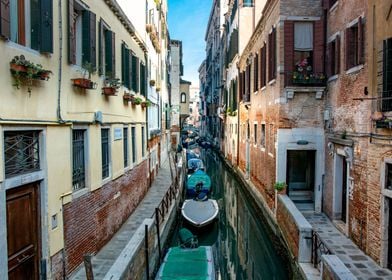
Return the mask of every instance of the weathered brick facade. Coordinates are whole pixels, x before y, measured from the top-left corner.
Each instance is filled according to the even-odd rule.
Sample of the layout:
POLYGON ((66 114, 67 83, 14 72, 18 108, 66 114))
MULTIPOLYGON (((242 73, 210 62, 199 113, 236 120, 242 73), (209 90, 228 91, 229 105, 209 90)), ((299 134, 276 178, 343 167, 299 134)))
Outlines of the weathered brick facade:
MULTIPOLYGON (((108 183, 97 190, 86 194, 65 205, 64 206, 64 232, 66 263, 66 270, 68 275, 74 270, 83 262, 83 255, 87 253, 95 253, 104 246, 132 213, 144 196, 148 188, 148 180, 146 180, 148 172, 148 160, 143 162, 119 178, 108 183)), ((57 276, 58 271, 51 272, 57 276)))

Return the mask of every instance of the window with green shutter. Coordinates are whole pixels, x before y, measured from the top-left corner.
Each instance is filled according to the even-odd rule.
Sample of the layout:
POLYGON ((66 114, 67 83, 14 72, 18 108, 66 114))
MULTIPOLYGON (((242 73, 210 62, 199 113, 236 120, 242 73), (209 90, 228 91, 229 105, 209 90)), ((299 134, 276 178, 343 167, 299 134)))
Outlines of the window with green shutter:
POLYGON ((139 58, 133 54, 132 55, 132 77, 131 75, 132 83, 132 88, 131 88, 135 93, 139 92, 139 82, 140 78, 139 73, 139 58))
POLYGON ((0 0, 0 36, 22 45, 44 53, 53 53, 53 0, 28 0, 24 1, 16 0, 0 0))
POLYGON ((121 50, 122 52, 122 79, 123 85, 129 89, 131 88, 131 82, 130 78, 131 74, 130 69, 130 51, 127 47, 125 43, 123 43, 122 46, 121 50))
POLYGON ((69 0, 68 5, 68 55, 69 63, 81 66, 88 64, 95 70, 96 66, 96 15, 74 0, 69 0))
POLYGON ((140 61, 140 94, 144 96, 146 96, 146 66, 142 63, 140 61))

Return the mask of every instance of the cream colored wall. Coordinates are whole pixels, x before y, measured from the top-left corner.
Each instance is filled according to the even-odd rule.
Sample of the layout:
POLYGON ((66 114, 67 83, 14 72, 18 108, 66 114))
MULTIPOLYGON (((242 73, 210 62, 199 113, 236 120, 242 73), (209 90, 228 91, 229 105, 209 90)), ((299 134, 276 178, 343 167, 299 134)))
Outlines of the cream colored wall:
MULTIPOLYGON (((82 90, 74 88, 71 83, 71 79, 81 77, 79 66, 69 65, 67 47, 68 36, 67 19, 67 1, 62 1, 63 35, 63 49, 61 53, 62 64, 60 69, 59 63, 60 59, 60 41, 58 21, 59 17, 58 6, 54 4, 53 17, 53 31, 54 53, 48 57, 35 51, 12 42, 0 41, 0 57, 2 62, 0 66, 0 94, 2 102, 0 102, 0 126, 5 123, 9 126, 20 126, 34 120, 46 121, 51 124, 39 123, 47 128, 46 132, 45 147, 46 157, 42 159, 47 167, 48 205, 48 214, 49 252, 51 256, 64 247, 63 224, 61 211, 63 198, 63 204, 72 201, 72 130, 71 123, 75 121, 86 123, 88 160, 87 171, 87 191, 94 191, 103 185, 101 166, 101 125, 92 123, 95 111, 101 111, 103 115, 103 122, 107 123, 110 128, 111 170, 111 179, 115 179, 124 173, 123 160, 123 140, 114 141, 114 127, 123 128, 123 123, 129 123, 129 160, 132 165, 131 130, 131 124, 135 125, 136 129, 137 153, 137 164, 142 161, 142 155, 141 126, 146 122, 145 111, 139 106, 133 106, 123 101, 124 87, 120 88, 117 96, 105 97, 100 93, 104 78, 94 74, 91 79, 99 84, 96 90, 82 90), (14 56, 22 54, 33 63, 42 64, 45 69, 51 70, 53 74, 49 81, 41 81, 36 83, 29 94, 25 86, 18 90, 12 86, 13 80, 9 71, 9 62, 14 56), (62 119, 70 125, 60 125, 57 121, 57 101, 59 86, 61 90, 61 107, 62 119), (58 228, 51 230, 51 216, 56 214, 58 218, 58 228), (61 69, 61 84, 59 84, 59 73, 61 69), (14 122, 15 118, 22 122, 14 122)), ((144 62, 146 56, 105 3, 104 1, 85 0, 85 2, 97 16, 96 28, 97 32, 97 50, 98 48, 98 23, 101 16, 116 34, 116 76, 121 78, 121 45, 122 41, 126 42, 129 48, 144 62)), ((2 136, 0 136, 0 182, 4 180, 4 166, 2 136)), ((148 158, 146 151, 144 159, 148 158)))
POLYGON ((180 114, 183 115, 188 115, 189 113, 189 109, 190 89, 190 85, 185 83, 181 83, 180 86, 180 114), (186 94, 186 103, 181 103, 181 95, 184 91, 186 94))
POLYGON ((48 203, 48 219, 49 243, 50 255, 53 255, 63 248, 64 244, 63 227, 62 213, 61 196, 71 191, 70 186, 72 186, 71 154, 72 152, 70 142, 72 136, 70 127, 48 126, 46 132, 46 152, 47 172, 48 176, 47 181, 48 203), (58 221, 58 227, 52 230, 51 223, 51 216, 57 215, 58 221))

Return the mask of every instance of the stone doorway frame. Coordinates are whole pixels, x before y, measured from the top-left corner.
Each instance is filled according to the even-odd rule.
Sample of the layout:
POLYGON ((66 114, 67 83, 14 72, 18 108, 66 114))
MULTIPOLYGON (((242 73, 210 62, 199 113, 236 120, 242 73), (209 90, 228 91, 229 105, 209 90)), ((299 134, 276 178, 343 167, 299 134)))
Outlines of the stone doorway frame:
POLYGON ((381 164, 380 180, 381 196, 380 215, 381 213, 381 242, 380 259, 380 263, 382 267, 387 268, 388 262, 388 246, 389 242, 388 238, 389 232, 388 233, 389 219, 389 210, 391 206, 387 199, 391 199, 392 202, 392 190, 387 189, 385 185, 386 185, 386 178, 387 164, 392 164, 392 158, 386 158, 381 164))

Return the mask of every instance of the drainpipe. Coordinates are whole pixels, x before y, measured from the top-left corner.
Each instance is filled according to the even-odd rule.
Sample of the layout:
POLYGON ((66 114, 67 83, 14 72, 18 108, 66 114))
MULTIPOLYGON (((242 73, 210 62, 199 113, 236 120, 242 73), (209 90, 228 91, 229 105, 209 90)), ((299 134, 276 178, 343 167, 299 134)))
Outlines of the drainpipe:
POLYGON ((59 58, 58 79, 58 86, 57 107, 57 117, 58 121, 60 124, 64 124, 66 122, 62 119, 61 112, 61 93, 62 73, 62 65, 63 53, 62 55, 63 47, 63 33, 62 22, 63 24, 62 17, 62 0, 59 0, 58 4, 59 18, 59 23, 58 21, 59 27, 59 58))

